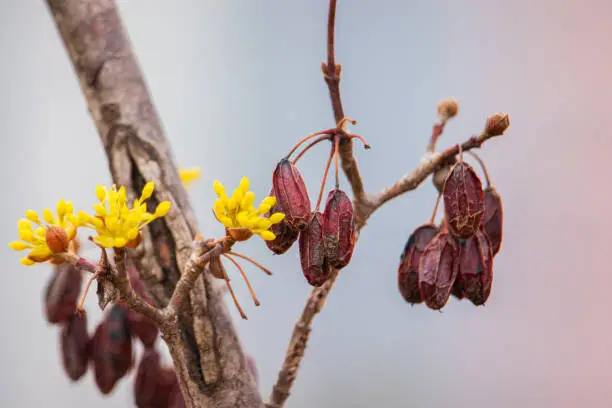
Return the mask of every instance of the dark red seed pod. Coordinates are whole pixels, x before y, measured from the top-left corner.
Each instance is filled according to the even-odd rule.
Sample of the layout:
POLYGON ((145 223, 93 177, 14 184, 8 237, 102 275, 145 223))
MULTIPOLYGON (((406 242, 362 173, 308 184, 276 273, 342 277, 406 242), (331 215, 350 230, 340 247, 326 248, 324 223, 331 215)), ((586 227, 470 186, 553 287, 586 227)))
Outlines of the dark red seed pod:
POLYGON ((127 321, 130 333, 134 336, 139 338, 145 347, 146 348, 153 347, 158 337, 159 331, 158 327, 155 322, 143 315, 128 309, 127 314, 127 321))
POLYGON ((157 350, 151 348, 145 349, 137 369, 134 385, 134 393, 135 405, 139 408, 149 408, 156 407, 158 401, 157 388, 159 379, 161 375, 162 368, 160 364, 160 356, 157 350))
POLYGON ((450 296, 451 290, 457 276, 459 267, 459 248, 457 244, 447 232, 440 232, 432 239, 423 252, 419 266, 419 286, 422 298, 428 307, 434 310, 439 310, 446 304, 450 296))
POLYGON ((87 331, 87 320, 86 315, 82 314, 73 313, 67 321, 63 325, 60 335, 61 350, 63 367, 71 380, 76 381, 80 379, 85 373, 88 367, 89 355, 89 339, 87 331))
POLYGON ((173 369, 166 367, 161 370, 156 389, 157 407, 164 407, 177 408, 184 407, 185 405, 180 389, 176 375, 173 369))
POLYGON ((436 235, 439 231, 438 227, 432 224, 424 224, 414 230, 405 246, 401 256, 398 271, 398 284, 399 290, 406 302, 413 304, 422 302, 418 281, 418 273, 420 260, 423 252, 429 243, 436 235))
POLYGON ((324 246, 326 258, 330 266, 337 269, 345 267, 350 261, 354 250, 356 238, 356 233, 355 222, 352 203, 347 194, 337 188, 329 192, 323 216, 323 224, 324 246))
POLYGON ((119 304, 115 304, 98 327, 92 341, 92 357, 94 365, 94 371, 96 383, 103 394, 107 394, 111 392, 116 382, 126 374, 133 364, 132 345, 132 340, 127 321, 127 309, 119 304))
POLYGON ((324 282, 328 280, 331 275, 332 269, 328 264, 326 260, 323 242, 323 218, 321 212, 314 212, 312 217, 305 231, 300 232, 299 241, 300 259, 303 273, 308 282, 313 286, 321 286, 324 282))
POLYGON ((471 238, 460 241, 461 250, 459 265, 459 271, 454 286, 455 291, 471 301, 476 306, 483 305, 489 297, 491 289, 493 276, 493 256, 490 241, 486 234, 481 229, 471 238))
POLYGON ((493 257, 497 254, 501 248, 503 227, 503 207, 501 197, 493 186, 489 186, 484 190, 485 209, 482 228, 490 240, 493 257))
MULTIPOLYGON (((269 241, 265 241, 268 248, 274 253, 279 255, 285 253, 297 240, 300 232, 290 227, 285 219, 277 224, 272 225, 270 229, 276 236, 276 239, 269 241)), ((270 211, 266 216, 279 212, 285 213, 282 208, 277 197, 277 202, 275 206, 272 207, 270 211)), ((269 196, 276 196, 274 188, 272 188, 270 192, 269 196)))
POLYGON ((287 159, 282 159, 278 164, 273 174, 273 187, 277 201, 284 212, 286 216, 284 221, 294 229, 301 231, 305 230, 308 226, 311 210, 310 200, 307 191, 306 186, 298 169, 287 159))
POLYGON ((466 239, 474 235, 482 224, 484 213, 484 194, 481 181, 474 169, 467 163, 461 161, 453 166, 445 182, 443 190, 445 213, 445 217, 448 223, 449 232, 453 235, 460 238, 466 239))
POLYGON ((48 322, 55 324, 64 322, 69 320, 76 311, 77 303, 81 292, 82 280, 82 273, 69 263, 63 263, 54 267, 53 275, 47 286, 45 293, 45 314, 48 322))

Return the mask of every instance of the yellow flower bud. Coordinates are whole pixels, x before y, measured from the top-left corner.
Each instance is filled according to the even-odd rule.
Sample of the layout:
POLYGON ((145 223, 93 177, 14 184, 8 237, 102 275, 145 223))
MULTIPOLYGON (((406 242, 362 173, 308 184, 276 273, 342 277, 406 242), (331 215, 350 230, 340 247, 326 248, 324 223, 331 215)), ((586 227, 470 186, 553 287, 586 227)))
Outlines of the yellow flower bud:
POLYGON ((254 228, 260 229, 267 230, 272 224, 269 219, 261 218, 258 219, 257 218, 254 226, 254 228))
POLYGON ((249 191, 244 196, 241 203, 241 208, 242 210, 246 210, 251 207, 255 199, 255 196, 253 192, 249 191))
POLYGON ((272 224, 276 224, 281 222, 285 217, 285 214, 283 213, 274 213, 269 218, 272 224))
POLYGON ((29 221, 34 222, 39 222, 38 214, 33 210, 32 211, 31 209, 26 211, 26 217, 29 221))
POLYGON ((27 266, 31 266, 35 264, 35 262, 26 257, 27 258, 22 258, 20 261, 21 264, 27 266))
POLYGON ((60 218, 64 216, 66 214, 67 206, 65 200, 61 199, 60 200, 57 205, 57 213, 60 218))
POLYGON ((106 207, 100 204, 94 204, 94 209, 97 215, 103 217, 107 214, 106 207))
POLYGON ((32 248, 32 246, 25 243, 21 241, 15 241, 10 243, 9 242, 9 247, 14 250, 18 251, 22 251, 29 248, 32 248))
POLYGON ((102 186, 97 184, 95 192, 97 197, 100 202, 103 202, 106 196, 106 189, 102 186))
POLYGON ((241 180, 239 184, 239 189, 243 192, 241 193, 246 194, 249 188, 249 181, 247 177, 245 175, 241 180))
POLYGON ((20 219, 18 223, 18 230, 32 230, 32 225, 30 221, 26 219, 20 219))
POLYGON ((213 184, 213 188, 216 194, 221 198, 223 198, 221 197, 227 193, 225 193, 225 189, 224 187, 219 181, 215 180, 213 184))
POLYGON ((53 214, 50 209, 46 208, 45 208, 43 212, 43 217, 46 223, 47 222, 48 224, 52 224, 54 223, 54 219, 53 214))
POLYGON ((266 241, 271 241, 276 239, 276 235, 272 232, 268 230, 264 230, 266 231, 262 231, 258 234, 266 241))
POLYGON ((154 190, 154 183, 155 182, 151 181, 147 183, 143 189, 142 194, 140 200, 141 202, 150 198, 154 190))
POLYGON ((169 201, 162 201, 157 207, 155 211, 154 217, 157 218, 165 216, 169 211, 171 207, 171 202, 169 201))
POLYGON ((33 231, 29 230, 20 230, 18 233, 19 238, 24 241, 28 242, 33 243, 34 235, 33 231))
POLYGON ((105 248, 112 248, 114 244, 114 240, 112 237, 106 236, 99 236, 101 235, 94 237, 94 242, 105 248))
POLYGON ((213 207, 215 212, 220 215, 224 215, 225 211, 225 207, 220 199, 216 199, 214 203, 214 207, 213 207))

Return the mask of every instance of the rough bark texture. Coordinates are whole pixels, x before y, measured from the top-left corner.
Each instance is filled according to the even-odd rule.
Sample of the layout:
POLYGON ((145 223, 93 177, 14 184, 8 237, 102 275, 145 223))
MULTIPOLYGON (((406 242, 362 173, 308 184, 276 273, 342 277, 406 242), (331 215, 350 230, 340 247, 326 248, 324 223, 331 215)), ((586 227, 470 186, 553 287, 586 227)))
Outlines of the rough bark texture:
MULTIPOLYGON (((161 200, 171 200, 172 208, 168 216, 156 221, 145 231, 143 243, 130 253, 156 302, 162 307, 167 305, 176 283, 192 252, 192 242, 198 228, 185 191, 180 181, 171 150, 166 139, 143 77, 122 24, 115 2, 111 0, 46 0, 74 67, 109 161, 109 166, 115 183, 125 186, 131 199, 136 198, 146 181, 156 181, 155 195, 150 201, 151 209, 161 200)), ((262 407, 263 403, 247 367, 247 363, 238 338, 218 288, 210 274, 205 272, 194 287, 188 307, 181 311, 178 332, 165 330, 164 340, 168 343, 187 407, 262 407)))

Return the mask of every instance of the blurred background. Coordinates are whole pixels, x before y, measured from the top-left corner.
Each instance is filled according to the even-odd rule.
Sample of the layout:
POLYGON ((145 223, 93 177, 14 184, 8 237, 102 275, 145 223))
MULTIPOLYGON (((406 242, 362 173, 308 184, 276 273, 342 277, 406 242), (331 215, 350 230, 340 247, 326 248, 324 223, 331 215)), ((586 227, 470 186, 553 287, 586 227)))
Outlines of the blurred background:
MULTIPOLYGON (((451 299, 441 313, 405 303, 398 292, 396 275, 400 253, 411 231, 429 218, 437 195, 430 179, 416 191, 390 202, 372 217, 362 233, 352 263, 342 273, 323 313, 316 319, 307 353, 287 407, 519 407, 611 407, 610 366, 612 362, 611 282, 608 260, 611 196, 608 186, 612 143, 607 119, 612 98, 611 1, 372 1, 339 1, 337 21, 337 61, 343 65, 341 88, 346 113, 360 122, 353 130, 367 137, 372 150, 355 149, 367 190, 374 193, 413 169, 425 149, 440 99, 451 96, 460 100, 460 115, 450 122, 438 147, 445 148, 482 130, 487 116, 497 111, 509 112, 512 126, 504 136, 487 142, 481 152, 505 205, 505 234, 501 252, 496 258, 492 295, 484 308, 451 299)), ((178 163, 202 168, 203 178, 192 186, 190 195, 205 236, 223 233, 211 214, 214 178, 232 187, 246 174, 259 198, 268 193, 275 164, 301 136, 334 125, 327 90, 318 67, 324 58, 328 1, 260 1, 135 0, 118 3, 178 163)), ((3 195, 0 206, 0 243, 16 239, 16 224, 26 209, 53 206, 59 198, 71 199, 77 208, 92 208, 95 183, 110 183, 106 159, 70 63, 50 15, 43 1, 25 0, 0 3, 0 71, 0 179, 3 195)), ((21 267, 20 255, 3 244, 0 249, 4 272, 0 276, 0 407, 132 407, 132 379, 122 381, 109 398, 99 395, 90 371, 80 382, 71 385, 61 367, 57 329, 43 320, 42 294, 51 272, 49 266, 21 267)), ((237 275, 233 281, 250 320, 242 321, 227 299, 246 351, 256 357, 262 394, 267 397, 284 356, 291 331, 310 289, 300 271, 296 246, 283 257, 272 256, 258 238, 240 248, 276 272, 271 278, 252 267, 247 270, 263 306, 255 308, 237 275)), ((314 197, 328 150, 321 144, 301 162, 301 170, 314 197)), ((100 314, 91 295, 87 302, 92 332, 100 314)))

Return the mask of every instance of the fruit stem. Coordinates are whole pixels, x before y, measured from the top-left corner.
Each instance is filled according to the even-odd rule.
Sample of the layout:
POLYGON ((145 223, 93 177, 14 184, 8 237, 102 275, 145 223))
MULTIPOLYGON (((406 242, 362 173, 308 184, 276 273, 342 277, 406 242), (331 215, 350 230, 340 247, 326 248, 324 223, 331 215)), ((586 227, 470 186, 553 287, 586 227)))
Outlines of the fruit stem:
POLYGON ((253 289, 243 269, 238 263, 237 261, 227 254, 226 255, 225 253, 221 255, 228 259, 234 264, 241 274, 246 283, 253 300, 255 305, 259 307, 260 303, 257 298, 253 289))
POLYGON ((259 268, 268 275, 272 275, 273 273, 268 269, 251 258, 242 254, 236 252, 230 251, 228 251, 227 254, 241 258, 249 262, 250 262, 259 268))
POLYGON ((346 134, 346 136, 350 139, 358 138, 363 144, 365 149, 367 150, 371 148, 372 147, 368 144, 363 136, 356 134, 351 134, 346 134))
POLYGON ((76 309, 78 313, 84 314, 84 311, 85 312, 83 308, 86 297, 89 289, 93 281, 97 279, 98 275, 97 273, 94 273, 90 278, 87 283, 80 301, 76 309))
POLYGON ((291 150, 287 155, 285 158, 287 159, 304 143, 310 139, 316 136, 324 134, 330 134, 334 133, 337 129, 327 129, 310 134, 301 139, 291 150))
POLYGON ((315 212, 319 211, 320 206, 327 178, 331 163, 333 156, 334 158, 335 152, 335 143, 334 146, 331 150, 326 164, 324 173, 321 184, 317 202, 315 209, 315 212))
POLYGON ((325 136, 321 136, 313 141, 304 148, 291 163, 295 165, 300 158, 311 148, 322 141, 330 139, 331 135, 323 135, 325 136))
POLYGON ((480 156, 475 153, 471 151, 467 151, 479 164, 484 174, 486 182, 486 188, 490 187, 491 184, 489 175, 488 171, 484 162, 480 157, 480 156))
POLYGON ((335 168, 335 188, 339 190, 339 138, 340 137, 336 136, 334 142, 334 148, 335 168))
POLYGON ((241 316, 244 320, 248 320, 248 319, 245 313, 241 307, 238 301, 230 283, 230 281, 226 271, 225 272, 225 268, 222 268, 224 275, 224 279, 226 283, 226 285, 239 312, 241 316))
POLYGON ((431 224, 434 224, 435 220, 435 218, 439 205, 442 196, 442 192, 439 192, 439 193, 437 197, 432 215, 430 221, 431 224))

